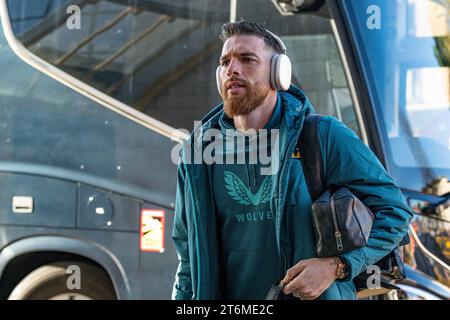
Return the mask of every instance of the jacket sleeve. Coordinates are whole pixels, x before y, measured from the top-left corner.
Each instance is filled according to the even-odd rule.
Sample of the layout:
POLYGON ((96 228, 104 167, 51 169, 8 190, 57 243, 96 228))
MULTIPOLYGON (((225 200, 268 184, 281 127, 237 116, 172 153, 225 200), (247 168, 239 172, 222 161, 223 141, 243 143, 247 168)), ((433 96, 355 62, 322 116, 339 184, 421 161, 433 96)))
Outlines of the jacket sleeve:
POLYGON ((327 116, 321 119, 318 130, 324 166, 323 170, 326 182, 329 187, 346 186, 374 213, 375 217, 369 238, 366 246, 341 255, 349 267, 349 276, 342 281, 347 281, 352 279, 392 251, 406 234, 408 230, 408 226, 413 215, 411 210, 406 203, 401 192, 375 155, 360 139, 354 132, 335 118, 327 116))
POLYGON ((185 170, 182 163, 178 167, 177 185, 175 209, 173 232, 172 236, 178 256, 179 265, 178 266, 173 287, 172 296, 172 300, 191 300, 193 295, 191 280, 191 272, 189 256, 188 231, 187 226, 185 204, 185 195, 184 191, 185 185, 185 170))

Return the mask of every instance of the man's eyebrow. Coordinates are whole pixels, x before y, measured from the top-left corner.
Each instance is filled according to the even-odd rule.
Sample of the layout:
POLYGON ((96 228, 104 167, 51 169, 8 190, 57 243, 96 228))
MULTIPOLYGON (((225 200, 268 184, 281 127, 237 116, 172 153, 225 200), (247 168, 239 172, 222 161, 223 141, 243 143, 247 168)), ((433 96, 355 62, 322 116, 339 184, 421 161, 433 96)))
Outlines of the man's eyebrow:
POLYGON ((248 52, 245 52, 238 54, 245 57, 253 57, 258 58, 258 55, 254 54, 256 53, 248 52))
POLYGON ((222 56, 221 56, 219 60, 222 61, 228 58, 232 55, 244 57, 253 57, 258 59, 259 58, 255 53, 251 52, 234 52, 232 53, 228 53, 222 56))

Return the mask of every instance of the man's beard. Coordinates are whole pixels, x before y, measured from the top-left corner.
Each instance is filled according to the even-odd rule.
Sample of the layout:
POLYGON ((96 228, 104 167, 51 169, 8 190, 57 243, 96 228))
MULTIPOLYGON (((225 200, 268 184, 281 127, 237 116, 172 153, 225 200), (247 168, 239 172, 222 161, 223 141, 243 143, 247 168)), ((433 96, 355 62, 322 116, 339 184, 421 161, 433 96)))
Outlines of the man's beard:
POLYGON ((222 96, 224 103, 224 111, 226 115, 230 118, 239 115, 244 115, 249 113, 260 105, 266 98, 270 90, 264 86, 261 82, 257 82, 256 84, 252 86, 246 81, 238 80, 245 85, 245 89, 246 91, 244 95, 232 95, 228 94, 226 87, 226 81, 222 85, 222 92, 224 92, 222 96))

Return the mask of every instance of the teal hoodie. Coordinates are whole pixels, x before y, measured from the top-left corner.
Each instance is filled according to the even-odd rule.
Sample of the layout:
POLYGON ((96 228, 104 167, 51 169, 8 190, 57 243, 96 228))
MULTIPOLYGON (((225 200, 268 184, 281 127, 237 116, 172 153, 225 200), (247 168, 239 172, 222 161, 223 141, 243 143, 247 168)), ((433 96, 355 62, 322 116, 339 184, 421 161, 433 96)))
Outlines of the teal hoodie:
POLYGON ((264 298, 272 284, 283 276, 283 270, 279 263, 280 259, 276 243, 274 218, 271 211, 270 202, 272 187, 272 176, 262 174, 263 163, 257 160, 258 151, 267 155, 272 146, 270 136, 271 130, 279 128, 281 117, 281 97, 278 95, 274 110, 268 122, 261 131, 250 135, 245 135, 245 142, 241 134, 241 143, 239 148, 236 143, 237 138, 233 120, 222 114, 219 123, 223 137, 234 143, 231 147, 224 143, 223 149, 227 155, 237 158, 240 154, 245 163, 232 163, 214 164, 212 169, 213 193, 218 225, 217 229, 219 241, 219 261, 222 266, 223 288, 222 292, 225 299, 260 299, 264 298), (262 141, 262 137, 267 137, 266 141, 262 141))
MULTIPOLYGON (((320 299, 355 299, 356 293, 352 279, 390 252, 406 234, 412 214, 399 189, 370 149, 360 140, 356 134, 335 118, 328 116, 321 118, 318 128, 318 137, 323 159, 325 183, 330 187, 346 186, 375 213, 375 219, 367 246, 342 255, 349 268, 348 278, 333 283, 320 297, 320 299)), ((201 153, 211 142, 203 140, 201 133, 213 129, 220 130, 220 120, 223 115, 223 105, 219 105, 207 114, 184 144, 178 169, 178 177, 174 224, 172 237, 178 254, 179 262, 172 294, 172 299, 223 299, 224 276, 223 265, 219 257, 219 248, 216 205, 214 199, 213 165, 192 162, 191 155, 201 153)), ((291 157, 302 128, 306 110, 314 111, 309 101, 301 90, 291 86, 287 92, 278 92, 281 99, 281 110, 279 152, 279 167, 275 174, 270 175, 272 189, 269 203, 274 225, 276 248, 282 273, 300 261, 315 257, 315 240, 311 216, 311 202, 300 160, 291 157)), ((240 234, 229 234, 231 238, 240 234)))

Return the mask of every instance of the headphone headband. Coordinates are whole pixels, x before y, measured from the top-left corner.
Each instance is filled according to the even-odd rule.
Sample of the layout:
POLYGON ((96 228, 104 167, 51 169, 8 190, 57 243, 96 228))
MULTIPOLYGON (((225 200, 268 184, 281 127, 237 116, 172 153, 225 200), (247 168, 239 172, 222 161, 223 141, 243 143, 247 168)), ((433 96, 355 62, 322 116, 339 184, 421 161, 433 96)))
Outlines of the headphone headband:
POLYGON ((267 29, 264 30, 271 35, 277 42, 281 48, 284 54, 287 54, 287 49, 284 43, 281 39, 282 38, 280 38, 272 32, 267 29))

